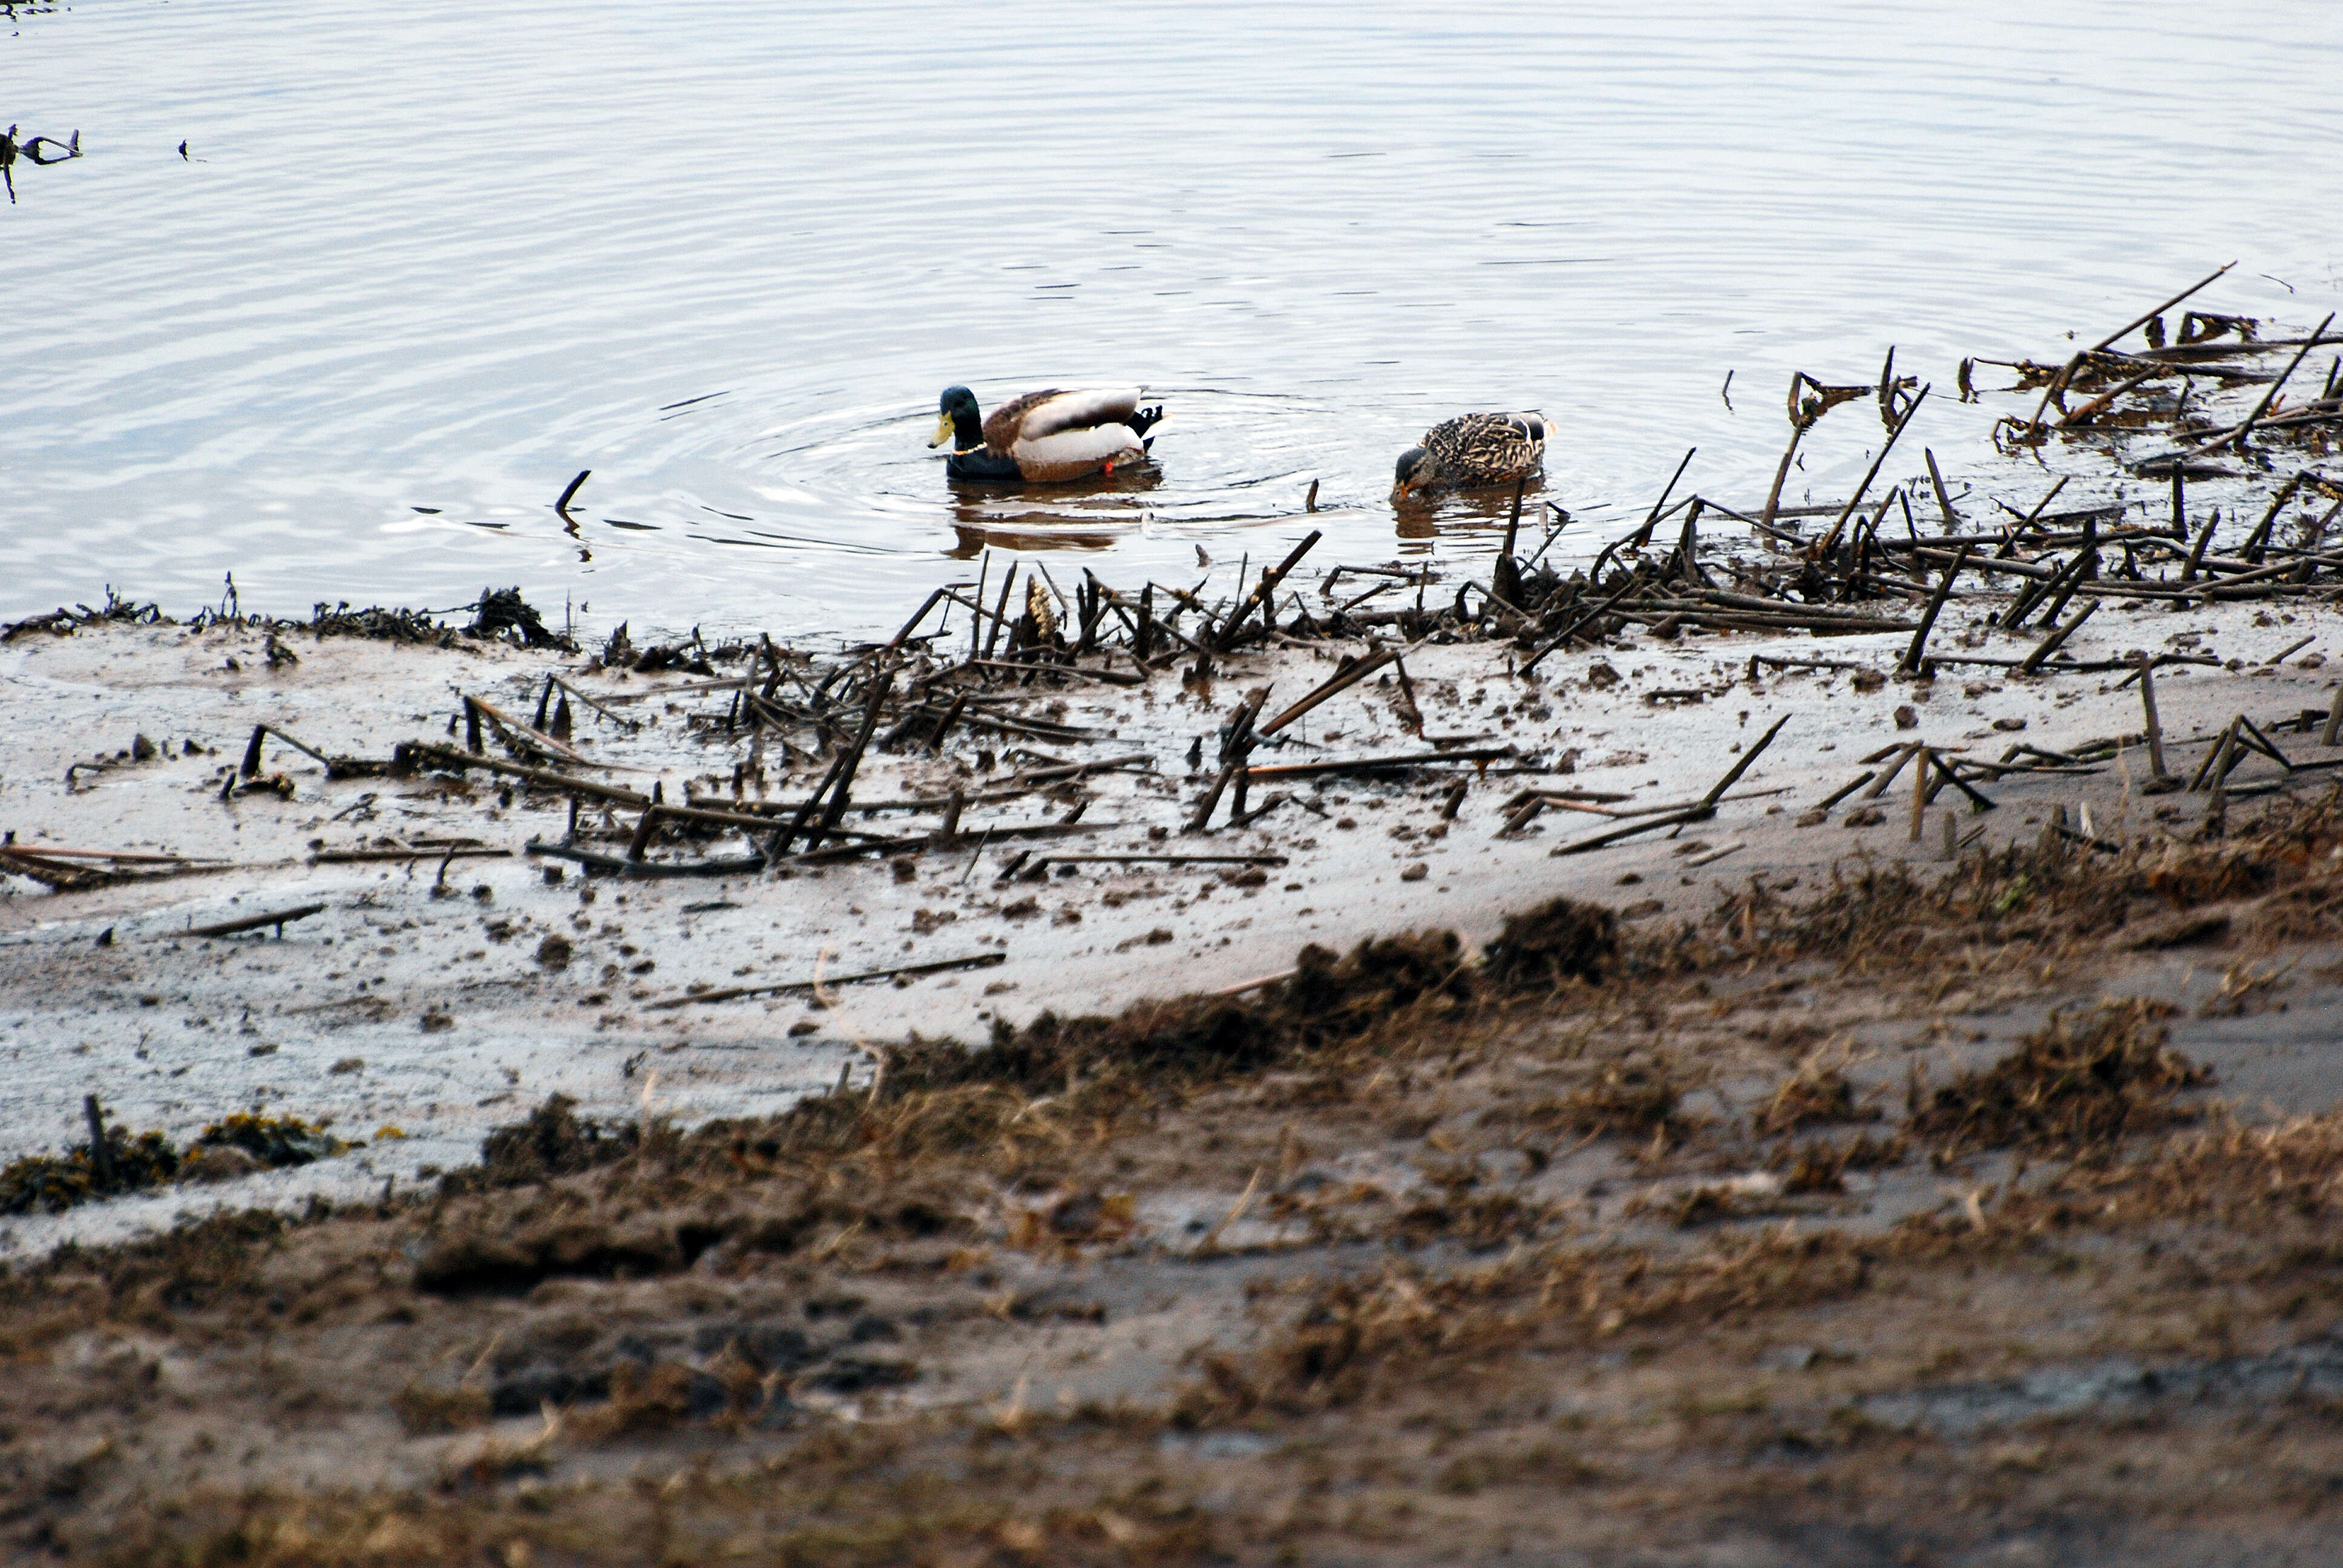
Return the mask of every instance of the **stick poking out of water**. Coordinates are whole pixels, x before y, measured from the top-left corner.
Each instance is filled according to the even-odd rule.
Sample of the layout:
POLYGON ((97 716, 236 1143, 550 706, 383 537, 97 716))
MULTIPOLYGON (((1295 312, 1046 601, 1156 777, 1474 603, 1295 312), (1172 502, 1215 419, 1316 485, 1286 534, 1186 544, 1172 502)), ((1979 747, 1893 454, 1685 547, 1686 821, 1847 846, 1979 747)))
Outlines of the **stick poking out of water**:
POLYGON ((554 506, 558 514, 568 517, 569 504, 590 475, 591 469, 583 469, 577 474, 563 491, 554 506))

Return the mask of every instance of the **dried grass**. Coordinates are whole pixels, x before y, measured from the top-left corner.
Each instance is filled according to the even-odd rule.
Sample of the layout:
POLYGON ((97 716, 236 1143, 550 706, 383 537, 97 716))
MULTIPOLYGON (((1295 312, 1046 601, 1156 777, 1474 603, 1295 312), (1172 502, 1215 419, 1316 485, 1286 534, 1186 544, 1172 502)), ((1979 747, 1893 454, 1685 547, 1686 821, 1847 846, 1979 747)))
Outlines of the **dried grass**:
POLYGON ((2045 1027, 2022 1040, 2018 1049, 1982 1071, 1970 1072, 1936 1091, 1906 1122, 1908 1133, 1953 1149, 2012 1145, 2075 1147, 2101 1143, 2186 1120, 2187 1113, 2173 1102, 2177 1092, 2212 1081, 2213 1073, 2167 1045, 2170 1030, 2160 1021, 2172 1011, 2166 1003, 2135 999, 2104 1003, 2078 1021, 2068 1012, 2055 1013, 2045 1027))
POLYGON ((1532 1108, 1533 1119, 1549 1116, 1564 1126, 1588 1135, 1623 1133, 1641 1136, 1676 1126, 1683 1090, 1667 1060, 1638 1057, 1605 1065, 1592 1081, 1569 1092, 1560 1101, 1532 1108))
POLYGON ((1699 1331, 1790 1302, 1815 1302, 1865 1288, 1871 1266, 1863 1251, 1835 1233, 1798 1237, 1785 1229, 1725 1240, 1689 1258, 1661 1259, 1642 1251, 1558 1249, 1512 1256, 1493 1265, 1434 1276, 1396 1264, 1371 1276, 1339 1281, 1318 1287, 1285 1329, 1251 1357, 1207 1356, 1201 1379, 1175 1404, 1175 1422, 1192 1427, 1217 1425, 1257 1412, 1288 1415, 1390 1398, 1409 1386, 1462 1386, 1469 1377, 1532 1345, 1544 1351, 1584 1345, 1634 1329, 1654 1332, 1699 1331))

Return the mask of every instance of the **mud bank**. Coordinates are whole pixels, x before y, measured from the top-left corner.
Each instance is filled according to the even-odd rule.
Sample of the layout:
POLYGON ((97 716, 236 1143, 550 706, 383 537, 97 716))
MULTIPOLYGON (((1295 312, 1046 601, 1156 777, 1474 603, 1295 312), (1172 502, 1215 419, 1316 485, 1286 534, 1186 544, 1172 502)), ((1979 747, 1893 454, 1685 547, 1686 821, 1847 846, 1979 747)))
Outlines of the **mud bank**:
MULTIPOLYGON (((941 747, 869 751, 853 802, 967 800, 952 845, 707 877, 609 876, 529 850, 594 834, 622 861, 639 811, 538 787, 513 770, 349 776, 267 734, 254 774, 240 766, 260 724, 329 758, 387 758, 402 743, 461 749, 466 699, 527 717, 558 678, 579 776, 624 793, 736 811, 802 795, 820 769, 736 725, 737 678, 600 669, 584 657, 474 640, 453 646, 105 623, 19 636, 0 649, 0 686, 16 738, 0 797, 15 844, 158 858, 42 861, 97 873, 81 887, 9 878, 0 970, 5 1159, 61 1148, 82 1134, 84 1096, 96 1093, 121 1124, 185 1136, 234 1111, 328 1119, 351 1152, 295 1170, 6 1223, 12 1251, 126 1232, 209 1204, 347 1197, 468 1161, 486 1130, 554 1092, 597 1118, 769 1114, 811 1089, 869 1077, 874 1042, 986 1036, 997 1022, 1238 984, 1286 968, 1303 941, 1335 948, 1422 923, 1485 938, 1505 915, 1558 895, 1606 901, 1651 928, 1703 918, 1746 886, 1809 887, 1850 859, 1929 864, 1960 843, 2031 841, 2060 809, 2116 842, 2203 814, 2206 795, 2147 796, 2141 699, 2118 675, 1897 678, 1904 634, 1804 638, 1623 638, 1549 657, 1526 678, 1511 641, 1419 642, 1397 668, 1339 692, 1291 728, 1252 798, 1289 797, 1246 828, 1187 831, 1212 781, 1230 709, 1265 689, 1272 712, 1376 644, 1331 638, 1224 655, 1203 681, 1178 667, 1126 686, 1046 673, 990 709, 998 723, 1028 713, 1053 739, 966 729, 941 747), (1911 771, 1875 802, 1859 789, 1815 819, 1873 751, 1917 739, 1949 756, 2035 767, 1983 784, 1992 812, 1944 792, 1912 839, 1911 771), (1575 855, 1554 851, 1698 799, 1777 720, 1781 732, 1704 820, 1575 855), (1312 774, 1331 762, 1446 752, 1475 760, 1312 774), (186 930, 286 910, 311 910, 287 924, 205 940, 186 930), (949 968, 810 992, 809 981, 953 962, 949 968), (2130 748, 2088 769, 2056 760, 2115 737, 2130 748)), ((2280 727, 2329 704, 2318 636, 2332 612, 2307 605, 2118 612, 2078 638, 2082 656, 2183 649, 2217 663, 2167 667, 2155 682, 2169 769, 2192 770, 2240 711, 2315 766, 2330 751, 2280 727)), ((1936 637, 1985 638, 1990 599, 1948 606, 1936 637)), ((722 863, 714 840, 646 855, 646 862, 722 863)), ((2286 777, 2260 758, 2229 784, 2246 789, 2286 777)), ((846 816, 897 838, 903 811, 846 816)))

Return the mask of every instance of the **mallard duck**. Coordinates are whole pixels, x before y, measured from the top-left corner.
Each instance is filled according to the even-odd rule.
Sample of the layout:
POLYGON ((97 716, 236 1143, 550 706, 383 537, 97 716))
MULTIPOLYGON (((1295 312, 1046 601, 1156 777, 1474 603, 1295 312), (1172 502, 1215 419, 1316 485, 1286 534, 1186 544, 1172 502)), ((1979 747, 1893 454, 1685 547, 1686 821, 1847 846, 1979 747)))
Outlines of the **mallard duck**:
POLYGON ((1401 454, 1395 467, 1395 489, 1402 498, 1421 490, 1481 487, 1510 483, 1536 473, 1541 466, 1545 437, 1545 422, 1535 413, 1472 413, 1446 420, 1428 429, 1420 444, 1401 454))
POLYGON ((977 399, 967 387, 954 386, 940 394, 939 424, 930 448, 952 443, 946 471, 951 478, 1059 482, 1104 474, 1144 459, 1152 442, 1147 432, 1163 418, 1162 407, 1140 407, 1143 391, 1136 387, 1069 391, 1051 389, 1023 394, 981 417, 977 399))

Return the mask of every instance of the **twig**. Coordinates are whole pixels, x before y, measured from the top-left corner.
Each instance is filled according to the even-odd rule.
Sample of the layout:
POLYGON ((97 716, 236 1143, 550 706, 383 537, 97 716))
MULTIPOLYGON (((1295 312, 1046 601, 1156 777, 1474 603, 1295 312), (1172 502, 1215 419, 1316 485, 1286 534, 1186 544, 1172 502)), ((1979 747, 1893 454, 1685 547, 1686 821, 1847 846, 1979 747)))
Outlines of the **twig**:
POLYGON ((281 938, 284 925, 322 912, 329 906, 320 901, 293 908, 162 934, 158 940, 182 937, 217 938, 272 926, 276 927, 277 936, 281 938))
POLYGON ((994 951, 957 958, 896 966, 843 976, 824 976, 818 979, 713 990, 645 1003, 646 1010, 676 1009, 694 1004, 707 1005, 751 997, 789 993, 900 977, 997 966, 1006 961, 1006 952, 994 951))

